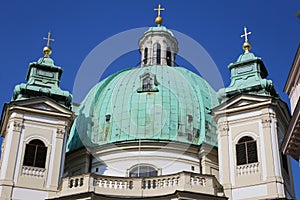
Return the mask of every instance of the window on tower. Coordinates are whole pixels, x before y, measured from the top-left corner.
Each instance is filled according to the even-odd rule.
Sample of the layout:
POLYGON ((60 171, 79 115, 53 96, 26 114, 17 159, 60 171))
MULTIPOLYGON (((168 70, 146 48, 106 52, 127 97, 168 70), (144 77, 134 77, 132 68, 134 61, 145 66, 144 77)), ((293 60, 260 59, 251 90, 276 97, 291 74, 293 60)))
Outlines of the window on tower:
POLYGON ((159 43, 155 43, 153 47, 153 64, 161 65, 159 64, 161 64, 161 45, 159 43))
POLYGON ((146 64, 147 64, 148 60, 148 50, 147 46, 144 50, 144 58, 143 63, 146 64))
POLYGON ((167 65, 170 66, 172 66, 172 59, 171 54, 170 47, 167 48, 166 57, 167 65))
POLYGON ((43 142, 40 140, 36 139, 31 141, 27 144, 26 145, 24 158, 23 165, 28 166, 43 168, 45 168, 46 159, 47 153, 47 148, 43 142))
POLYGON ((241 165, 246 164, 258 162, 257 150, 256 139, 255 141, 252 137, 246 136, 245 136, 241 138, 236 145, 236 153, 237 165, 241 165))

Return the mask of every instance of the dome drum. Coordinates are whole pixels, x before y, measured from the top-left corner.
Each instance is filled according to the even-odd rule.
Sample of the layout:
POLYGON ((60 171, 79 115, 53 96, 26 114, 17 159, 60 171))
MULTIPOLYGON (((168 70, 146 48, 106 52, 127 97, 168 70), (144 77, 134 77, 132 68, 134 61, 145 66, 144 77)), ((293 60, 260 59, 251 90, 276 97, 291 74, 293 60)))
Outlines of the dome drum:
POLYGON ((147 31, 145 33, 141 39, 139 40, 139 44, 141 56, 141 66, 161 65, 168 66, 174 66, 174 63, 176 55, 178 51, 178 43, 172 32, 168 30, 165 27, 161 26, 159 27, 152 27, 147 31))

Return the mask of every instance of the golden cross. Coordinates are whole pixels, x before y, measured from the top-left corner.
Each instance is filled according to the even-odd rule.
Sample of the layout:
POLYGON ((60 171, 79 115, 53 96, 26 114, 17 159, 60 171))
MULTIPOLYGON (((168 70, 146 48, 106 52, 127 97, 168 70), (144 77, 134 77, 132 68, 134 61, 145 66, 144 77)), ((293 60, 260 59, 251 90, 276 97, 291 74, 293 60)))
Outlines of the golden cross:
POLYGON ((245 26, 244 29, 244 34, 240 36, 242 37, 245 37, 245 42, 248 42, 248 35, 252 34, 250 33, 252 32, 247 32, 247 28, 245 26))
POLYGON ((43 37, 43 40, 47 40, 47 45, 49 48, 50 42, 51 41, 55 42, 54 41, 54 39, 50 37, 51 34, 49 30, 48 35, 48 37, 47 38, 43 37))
POLYGON ((156 11, 158 11, 158 16, 160 16, 160 11, 164 11, 165 9, 166 8, 161 8, 161 5, 159 3, 158 8, 153 9, 156 11))

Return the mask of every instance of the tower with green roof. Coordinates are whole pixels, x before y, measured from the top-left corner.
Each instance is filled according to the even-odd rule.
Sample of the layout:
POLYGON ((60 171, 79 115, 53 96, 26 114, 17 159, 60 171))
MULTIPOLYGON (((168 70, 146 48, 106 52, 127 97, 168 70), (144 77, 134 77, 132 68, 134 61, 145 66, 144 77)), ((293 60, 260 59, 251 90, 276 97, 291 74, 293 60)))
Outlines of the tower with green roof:
POLYGON ((3 139, 0 172, 0 199, 46 199, 57 192, 64 168, 64 158, 67 138, 69 130, 75 116, 71 110, 71 105, 72 97, 70 93, 61 89, 59 85, 62 73, 62 69, 54 64, 54 60, 49 57, 52 51, 49 45, 50 39, 50 32, 47 39, 49 41, 43 50, 44 56, 34 63, 30 63, 26 79, 27 83, 20 84, 15 87, 14 94, 11 101, 4 105, 1 120, 1 125, 0 132, 3 139))
POLYGON ((50 39, 50 31, 48 37, 49 38, 43 38, 48 40, 47 45, 43 48, 44 56, 37 61, 29 64, 28 72, 26 77, 27 83, 23 83, 16 86, 14 90, 14 94, 12 100, 17 100, 28 99, 36 97, 46 97, 69 109, 70 109, 72 100, 72 95, 67 91, 62 90, 60 87, 60 81, 63 69, 60 67, 55 65, 53 60, 50 56, 52 52, 49 42, 54 39, 50 39))
POLYGON ((212 114, 217 123, 218 145, 218 154, 220 170, 220 181, 224 188, 225 194, 230 199, 273 199, 282 198, 293 199, 294 195, 293 186, 293 180, 291 180, 291 164, 289 159, 281 153, 279 147, 283 137, 287 130, 290 115, 287 105, 279 97, 271 80, 267 80, 268 72, 261 58, 257 57, 250 51, 251 47, 247 36, 252 33, 244 29, 244 33, 245 41, 243 45, 244 53, 239 56, 236 62, 229 64, 228 67, 231 73, 231 82, 229 86, 218 91, 218 98, 222 103, 212 110, 212 114))

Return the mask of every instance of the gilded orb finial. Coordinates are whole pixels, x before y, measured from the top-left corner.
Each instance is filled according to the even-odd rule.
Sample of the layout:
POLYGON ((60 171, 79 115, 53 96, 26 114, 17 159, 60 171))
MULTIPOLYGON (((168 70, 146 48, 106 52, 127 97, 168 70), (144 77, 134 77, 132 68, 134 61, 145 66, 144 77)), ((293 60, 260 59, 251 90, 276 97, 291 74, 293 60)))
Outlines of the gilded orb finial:
POLYGON ((51 35, 50 31, 48 32, 48 36, 47 38, 43 37, 44 40, 47 40, 47 44, 43 49, 45 59, 46 58, 48 58, 52 52, 52 49, 50 47, 50 41, 53 41, 54 43, 54 39, 50 37, 51 35))
POLYGON ((248 35, 252 34, 252 32, 247 32, 247 28, 245 26, 244 29, 244 34, 241 35, 241 39, 243 36, 245 39, 245 41, 242 47, 244 48, 242 49, 246 52, 244 53, 249 53, 250 49, 251 49, 251 45, 248 41, 248 35))
POLYGON ((155 20, 155 22, 157 25, 161 25, 163 20, 162 21, 162 17, 160 15, 161 11, 164 11, 165 9, 166 8, 161 8, 161 6, 159 3, 158 8, 153 9, 156 11, 158 11, 158 15, 155 20))
POLYGON ((49 58, 50 54, 51 56, 52 50, 50 47, 51 46, 46 46, 43 48, 44 56, 45 58, 49 58))
POLYGON ((249 52, 251 48, 251 44, 248 42, 244 42, 242 47, 245 52, 245 53, 249 53, 249 52))

